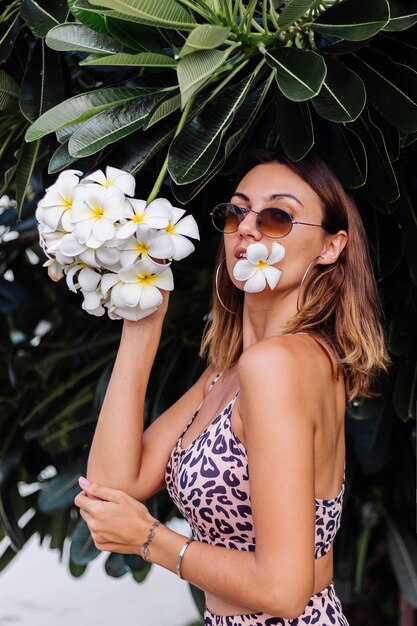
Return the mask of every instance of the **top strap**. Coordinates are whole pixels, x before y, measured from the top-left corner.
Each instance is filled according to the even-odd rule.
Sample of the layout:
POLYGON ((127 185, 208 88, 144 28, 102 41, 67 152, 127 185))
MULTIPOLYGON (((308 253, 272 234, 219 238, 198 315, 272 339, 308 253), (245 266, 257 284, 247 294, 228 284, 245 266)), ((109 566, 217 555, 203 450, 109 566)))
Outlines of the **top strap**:
POLYGON ((221 376, 223 372, 218 373, 216 376, 212 381, 209 387, 208 391, 210 391, 215 384, 219 379, 221 376))

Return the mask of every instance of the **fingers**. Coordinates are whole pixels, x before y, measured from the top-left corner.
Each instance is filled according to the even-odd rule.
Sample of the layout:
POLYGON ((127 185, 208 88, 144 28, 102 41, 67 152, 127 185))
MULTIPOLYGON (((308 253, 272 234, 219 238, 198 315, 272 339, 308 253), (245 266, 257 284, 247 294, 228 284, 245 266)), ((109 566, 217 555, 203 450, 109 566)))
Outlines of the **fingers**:
POLYGON ((82 476, 79 480, 80 486, 85 493, 89 496, 105 501, 109 502, 120 503, 126 498, 126 494, 122 491, 118 490, 95 483, 91 483, 84 478, 82 476))
POLYGON ((99 504, 99 501, 91 499, 83 492, 80 492, 76 497, 73 502, 81 509, 82 509, 91 515, 95 511, 97 511, 97 504, 99 504))

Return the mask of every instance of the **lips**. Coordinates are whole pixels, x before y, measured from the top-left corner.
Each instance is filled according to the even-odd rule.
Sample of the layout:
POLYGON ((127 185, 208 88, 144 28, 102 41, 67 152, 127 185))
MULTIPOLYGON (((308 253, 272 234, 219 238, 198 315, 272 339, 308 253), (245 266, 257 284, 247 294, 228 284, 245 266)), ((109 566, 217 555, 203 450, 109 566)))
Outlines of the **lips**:
POLYGON ((235 252, 235 257, 239 259, 246 258, 247 258, 246 251, 246 249, 242 247, 238 247, 235 252))

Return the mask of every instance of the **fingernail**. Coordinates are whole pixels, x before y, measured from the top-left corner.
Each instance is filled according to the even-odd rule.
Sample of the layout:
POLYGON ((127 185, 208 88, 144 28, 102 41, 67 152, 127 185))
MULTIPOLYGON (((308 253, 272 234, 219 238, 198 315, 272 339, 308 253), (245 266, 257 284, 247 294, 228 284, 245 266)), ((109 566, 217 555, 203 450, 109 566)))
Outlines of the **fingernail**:
POLYGON ((86 487, 90 486, 90 481, 84 477, 81 476, 79 479, 79 483, 82 487, 86 487))

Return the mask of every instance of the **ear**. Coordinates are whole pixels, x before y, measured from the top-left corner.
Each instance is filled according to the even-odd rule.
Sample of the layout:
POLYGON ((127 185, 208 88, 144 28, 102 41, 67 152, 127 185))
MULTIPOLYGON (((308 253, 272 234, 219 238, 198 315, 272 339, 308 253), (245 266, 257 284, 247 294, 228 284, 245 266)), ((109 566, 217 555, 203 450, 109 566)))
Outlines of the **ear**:
POLYGON ((348 233, 344 230, 340 230, 334 234, 327 234, 323 248, 321 252, 322 259, 318 262, 325 265, 335 263, 346 244, 348 239, 348 233))

